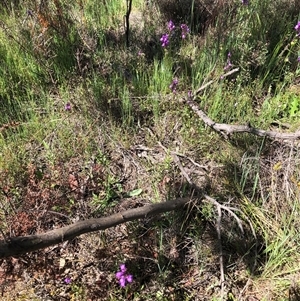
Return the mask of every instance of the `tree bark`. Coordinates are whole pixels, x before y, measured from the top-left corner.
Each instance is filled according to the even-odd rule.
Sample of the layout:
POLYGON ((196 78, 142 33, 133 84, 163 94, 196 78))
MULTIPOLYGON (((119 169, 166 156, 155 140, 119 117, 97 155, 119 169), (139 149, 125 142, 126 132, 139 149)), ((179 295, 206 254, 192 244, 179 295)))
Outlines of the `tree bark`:
POLYGON ((156 204, 152 204, 137 208, 131 209, 102 218, 95 218, 77 222, 73 224, 41 234, 18 237, 11 237, 5 240, 0 240, 0 258, 3 258, 11 256, 15 256, 45 248, 72 239, 85 233, 88 233, 106 229, 122 223, 160 214, 163 213, 174 210, 188 203, 192 199, 188 197, 186 198, 179 198, 174 200, 156 204))

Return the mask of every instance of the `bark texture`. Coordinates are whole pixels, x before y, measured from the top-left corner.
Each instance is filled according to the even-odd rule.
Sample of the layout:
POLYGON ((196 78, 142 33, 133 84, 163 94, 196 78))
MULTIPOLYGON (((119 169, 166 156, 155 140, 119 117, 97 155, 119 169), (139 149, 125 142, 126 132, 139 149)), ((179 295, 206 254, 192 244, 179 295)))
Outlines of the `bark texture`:
POLYGON ((11 237, 5 240, 0 240, 0 258, 3 258, 11 256, 15 256, 41 249, 73 239, 76 237, 86 233, 102 230, 115 226, 119 224, 143 218, 174 210, 188 203, 192 199, 187 197, 188 198, 179 198, 174 200, 156 204, 152 204, 137 208, 127 210, 107 217, 97 218, 80 221, 70 225, 44 233, 33 235, 18 237, 11 237))

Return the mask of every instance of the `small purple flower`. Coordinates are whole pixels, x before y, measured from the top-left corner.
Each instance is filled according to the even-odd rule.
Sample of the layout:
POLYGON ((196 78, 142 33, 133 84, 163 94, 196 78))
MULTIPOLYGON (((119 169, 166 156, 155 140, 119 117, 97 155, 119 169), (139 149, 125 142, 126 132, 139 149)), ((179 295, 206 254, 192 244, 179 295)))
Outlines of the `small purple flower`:
POLYGON ((127 272, 127 268, 126 268, 125 264, 121 264, 120 266, 120 270, 122 273, 126 273, 127 272))
POLYGON ((120 267, 120 271, 118 271, 115 275, 118 280, 121 287, 125 287, 127 283, 132 283, 133 279, 133 275, 131 275, 127 273, 127 269, 125 265, 126 264, 121 264, 120 267))
POLYGON ((162 47, 167 47, 169 43, 169 35, 168 34, 164 34, 164 36, 163 34, 160 40, 162 44, 162 47))
POLYGON ((181 35, 183 40, 184 39, 185 39, 187 34, 189 33, 189 27, 185 24, 181 24, 181 26, 180 26, 182 31, 181 35))
POLYGON ((249 3, 249 1, 247 0, 242 0, 242 4, 244 5, 248 5, 249 3))
POLYGON ((178 79, 176 78, 175 77, 169 87, 171 89, 173 93, 176 93, 176 89, 178 84, 178 79))
POLYGON ((297 37, 300 37, 300 22, 299 20, 294 28, 295 29, 297 33, 297 37))
POLYGON ((175 28, 175 26, 172 20, 171 19, 168 23, 168 29, 170 32, 174 30, 175 28))
POLYGON ((70 277, 66 277, 64 280, 65 285, 66 284, 70 284, 71 282, 71 278, 70 277))
POLYGON ((231 52, 228 52, 227 59, 227 63, 225 67, 224 68, 225 71, 231 69, 232 65, 233 66, 231 62, 231 52))
POLYGON ((67 104, 66 102, 65 109, 66 111, 70 111, 71 109, 71 105, 69 101, 67 104))
POLYGON ((297 59, 297 63, 298 61, 300 64, 300 55, 297 59))
POLYGON ((31 17, 33 17, 33 11, 29 9, 27 11, 27 15, 31 17))

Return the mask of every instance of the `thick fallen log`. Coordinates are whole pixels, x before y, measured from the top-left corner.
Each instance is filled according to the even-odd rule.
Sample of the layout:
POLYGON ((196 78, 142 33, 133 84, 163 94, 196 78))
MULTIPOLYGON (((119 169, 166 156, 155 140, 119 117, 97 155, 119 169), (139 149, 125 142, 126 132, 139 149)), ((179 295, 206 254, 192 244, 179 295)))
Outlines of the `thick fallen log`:
POLYGON ((171 211, 183 206, 192 200, 188 197, 186 198, 178 198, 174 200, 156 204, 152 204, 137 208, 127 210, 107 217, 88 219, 89 220, 80 221, 70 225, 44 233, 33 235, 18 237, 11 237, 0 241, 0 258, 3 258, 11 256, 15 256, 41 249, 67 241, 83 234, 106 229, 122 223, 152 216, 171 211))

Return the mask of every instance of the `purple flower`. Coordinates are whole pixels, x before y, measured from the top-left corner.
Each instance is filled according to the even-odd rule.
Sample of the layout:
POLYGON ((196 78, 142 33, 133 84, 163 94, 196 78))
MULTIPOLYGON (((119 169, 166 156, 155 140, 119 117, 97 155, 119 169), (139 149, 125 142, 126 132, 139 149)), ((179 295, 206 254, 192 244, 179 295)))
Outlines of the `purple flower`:
POLYGON ((70 284, 71 282, 71 278, 70 277, 66 277, 64 280, 65 285, 66 284, 70 284))
POLYGON ((248 5, 249 3, 249 1, 247 0, 242 0, 242 4, 244 5, 248 5))
POLYGON ((227 59, 227 63, 225 67, 224 68, 225 71, 231 69, 232 65, 233 66, 231 62, 231 52, 228 52, 227 59))
POLYGON ((143 50, 139 50, 138 53, 139 58, 140 57, 146 55, 141 51, 143 50))
POLYGON ((300 37, 300 22, 299 20, 294 28, 295 29, 297 33, 297 37, 300 37))
POLYGON ((127 268, 126 268, 125 264, 121 264, 120 266, 120 270, 122 273, 126 273, 127 272, 127 268))
POLYGON ((176 93, 176 89, 178 84, 178 79, 176 78, 175 77, 169 87, 171 89, 173 93, 176 93))
POLYGON ((184 39, 185 39, 187 34, 189 33, 189 27, 185 24, 181 24, 181 26, 180 26, 182 31, 181 35, 183 40, 184 39))
POLYGON ((127 283, 131 283, 133 280, 133 275, 131 275, 127 273, 127 269, 125 265, 126 264, 121 264, 120 267, 120 271, 118 271, 115 275, 118 280, 121 287, 125 287, 127 283))
POLYGON ((168 23, 168 29, 170 32, 174 30, 175 28, 175 26, 172 20, 171 19, 168 23))
POLYGON ((71 105, 69 101, 67 104, 66 102, 65 109, 66 111, 70 111, 71 109, 71 105))
POLYGON ((298 61, 300 64, 300 55, 297 59, 297 63, 298 61))
POLYGON ((169 35, 168 34, 164 34, 161 38, 160 40, 162 44, 162 47, 164 47, 168 46, 169 42, 169 35))

